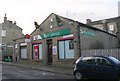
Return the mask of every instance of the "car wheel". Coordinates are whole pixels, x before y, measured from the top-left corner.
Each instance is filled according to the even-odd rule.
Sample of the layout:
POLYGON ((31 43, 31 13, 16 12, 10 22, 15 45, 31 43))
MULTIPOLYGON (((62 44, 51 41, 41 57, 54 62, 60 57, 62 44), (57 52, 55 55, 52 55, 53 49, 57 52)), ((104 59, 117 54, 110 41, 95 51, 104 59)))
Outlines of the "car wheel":
POLYGON ((74 76, 77 81, 81 81, 83 79, 82 75, 80 71, 76 71, 74 75, 74 76))

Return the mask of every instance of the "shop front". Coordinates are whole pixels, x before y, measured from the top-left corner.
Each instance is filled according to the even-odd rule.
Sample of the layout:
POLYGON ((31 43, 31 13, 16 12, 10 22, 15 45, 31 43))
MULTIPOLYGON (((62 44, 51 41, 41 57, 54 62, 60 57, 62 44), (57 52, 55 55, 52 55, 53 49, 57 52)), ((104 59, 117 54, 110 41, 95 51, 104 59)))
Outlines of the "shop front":
MULTIPOLYGON (((25 45, 20 46, 21 50, 19 50, 19 46, 18 46, 17 50, 17 55, 21 55, 21 58, 28 58, 29 61, 33 63, 34 62, 40 64, 44 64, 60 66, 70 66, 70 67, 74 65, 73 63, 81 56, 85 56, 83 54, 84 51, 86 54, 85 50, 100 49, 104 49, 113 48, 117 47, 118 43, 117 42, 116 36, 115 36, 104 31, 98 29, 81 23, 67 18, 62 17, 53 13, 52 13, 39 25, 35 26, 36 28, 30 35, 30 42, 25 45), (19 51, 21 51, 21 54, 19 54, 19 51), (26 52, 26 48, 27 50, 27 55, 26 52), (110 45, 111 44, 113 45, 110 45)), ((20 39, 14 41, 17 43, 17 44, 25 41, 24 37, 23 39, 20 39)), ((90 55, 89 52, 88 55, 90 55)))
POLYGON ((72 33, 71 35, 70 29, 61 29, 63 30, 58 30, 51 32, 46 33, 39 35, 37 35, 33 36, 32 49, 32 59, 34 60, 45 61, 43 62, 49 65, 50 63, 50 65, 53 64, 57 64, 57 61, 61 60, 74 59, 74 38, 72 33))
POLYGON ((21 43, 20 44, 20 59, 28 59, 27 50, 27 43, 23 42, 21 43))
POLYGON ((42 60, 42 43, 34 43, 32 44, 33 50, 33 52, 32 59, 36 60, 40 61, 38 60, 42 60))

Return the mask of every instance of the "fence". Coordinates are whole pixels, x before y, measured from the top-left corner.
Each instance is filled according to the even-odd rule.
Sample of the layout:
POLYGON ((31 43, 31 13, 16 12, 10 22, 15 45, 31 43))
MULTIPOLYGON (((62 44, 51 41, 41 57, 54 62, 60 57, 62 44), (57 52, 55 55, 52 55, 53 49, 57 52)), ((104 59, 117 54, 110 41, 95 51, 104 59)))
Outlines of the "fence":
POLYGON ((116 58, 120 60, 120 49, 95 49, 91 50, 81 50, 81 56, 85 56, 98 55, 103 55, 107 56, 107 55, 116 57, 116 58))

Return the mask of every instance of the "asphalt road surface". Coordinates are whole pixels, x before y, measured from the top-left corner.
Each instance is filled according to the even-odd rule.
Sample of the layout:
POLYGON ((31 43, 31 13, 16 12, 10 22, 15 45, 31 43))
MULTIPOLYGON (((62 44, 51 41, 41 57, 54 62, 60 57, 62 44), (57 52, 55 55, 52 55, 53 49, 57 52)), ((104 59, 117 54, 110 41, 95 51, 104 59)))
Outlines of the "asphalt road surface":
POLYGON ((2 65, 0 61, 0 81, 2 80, 2 65))
POLYGON ((71 75, 69 75, 57 73, 50 72, 37 70, 26 68, 18 67, 5 64, 2 64, 2 79, 29 79, 30 81, 30 79, 34 81, 33 79, 37 79, 35 80, 40 79, 47 79, 45 80, 50 79, 48 80, 53 79, 51 80, 55 79, 59 80, 60 79, 67 79, 65 80, 69 79, 73 79, 72 80, 75 78, 71 75))
MULTIPOLYGON (((2 74, 2 81, 75 81, 74 77, 72 75, 68 75, 64 74, 51 72, 45 71, 36 70, 28 68, 25 68, 13 66, 6 64, 0 64, 0 77, 2 74), (2 70, 1 68, 2 66, 2 70)), ((110 81, 108 80, 83 80, 86 81, 110 81)))

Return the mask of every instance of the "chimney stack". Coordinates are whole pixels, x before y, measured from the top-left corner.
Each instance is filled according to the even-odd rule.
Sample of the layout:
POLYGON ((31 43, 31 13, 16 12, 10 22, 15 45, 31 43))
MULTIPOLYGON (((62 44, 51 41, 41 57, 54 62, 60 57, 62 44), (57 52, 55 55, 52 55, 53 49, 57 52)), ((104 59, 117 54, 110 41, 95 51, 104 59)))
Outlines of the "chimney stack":
POLYGON ((16 21, 14 21, 15 26, 16 25, 16 21))
POLYGON ((86 19, 86 24, 90 26, 92 25, 92 23, 91 19, 86 19))
POLYGON ((8 21, 7 20, 6 14, 5 12, 4 22, 8 21))

